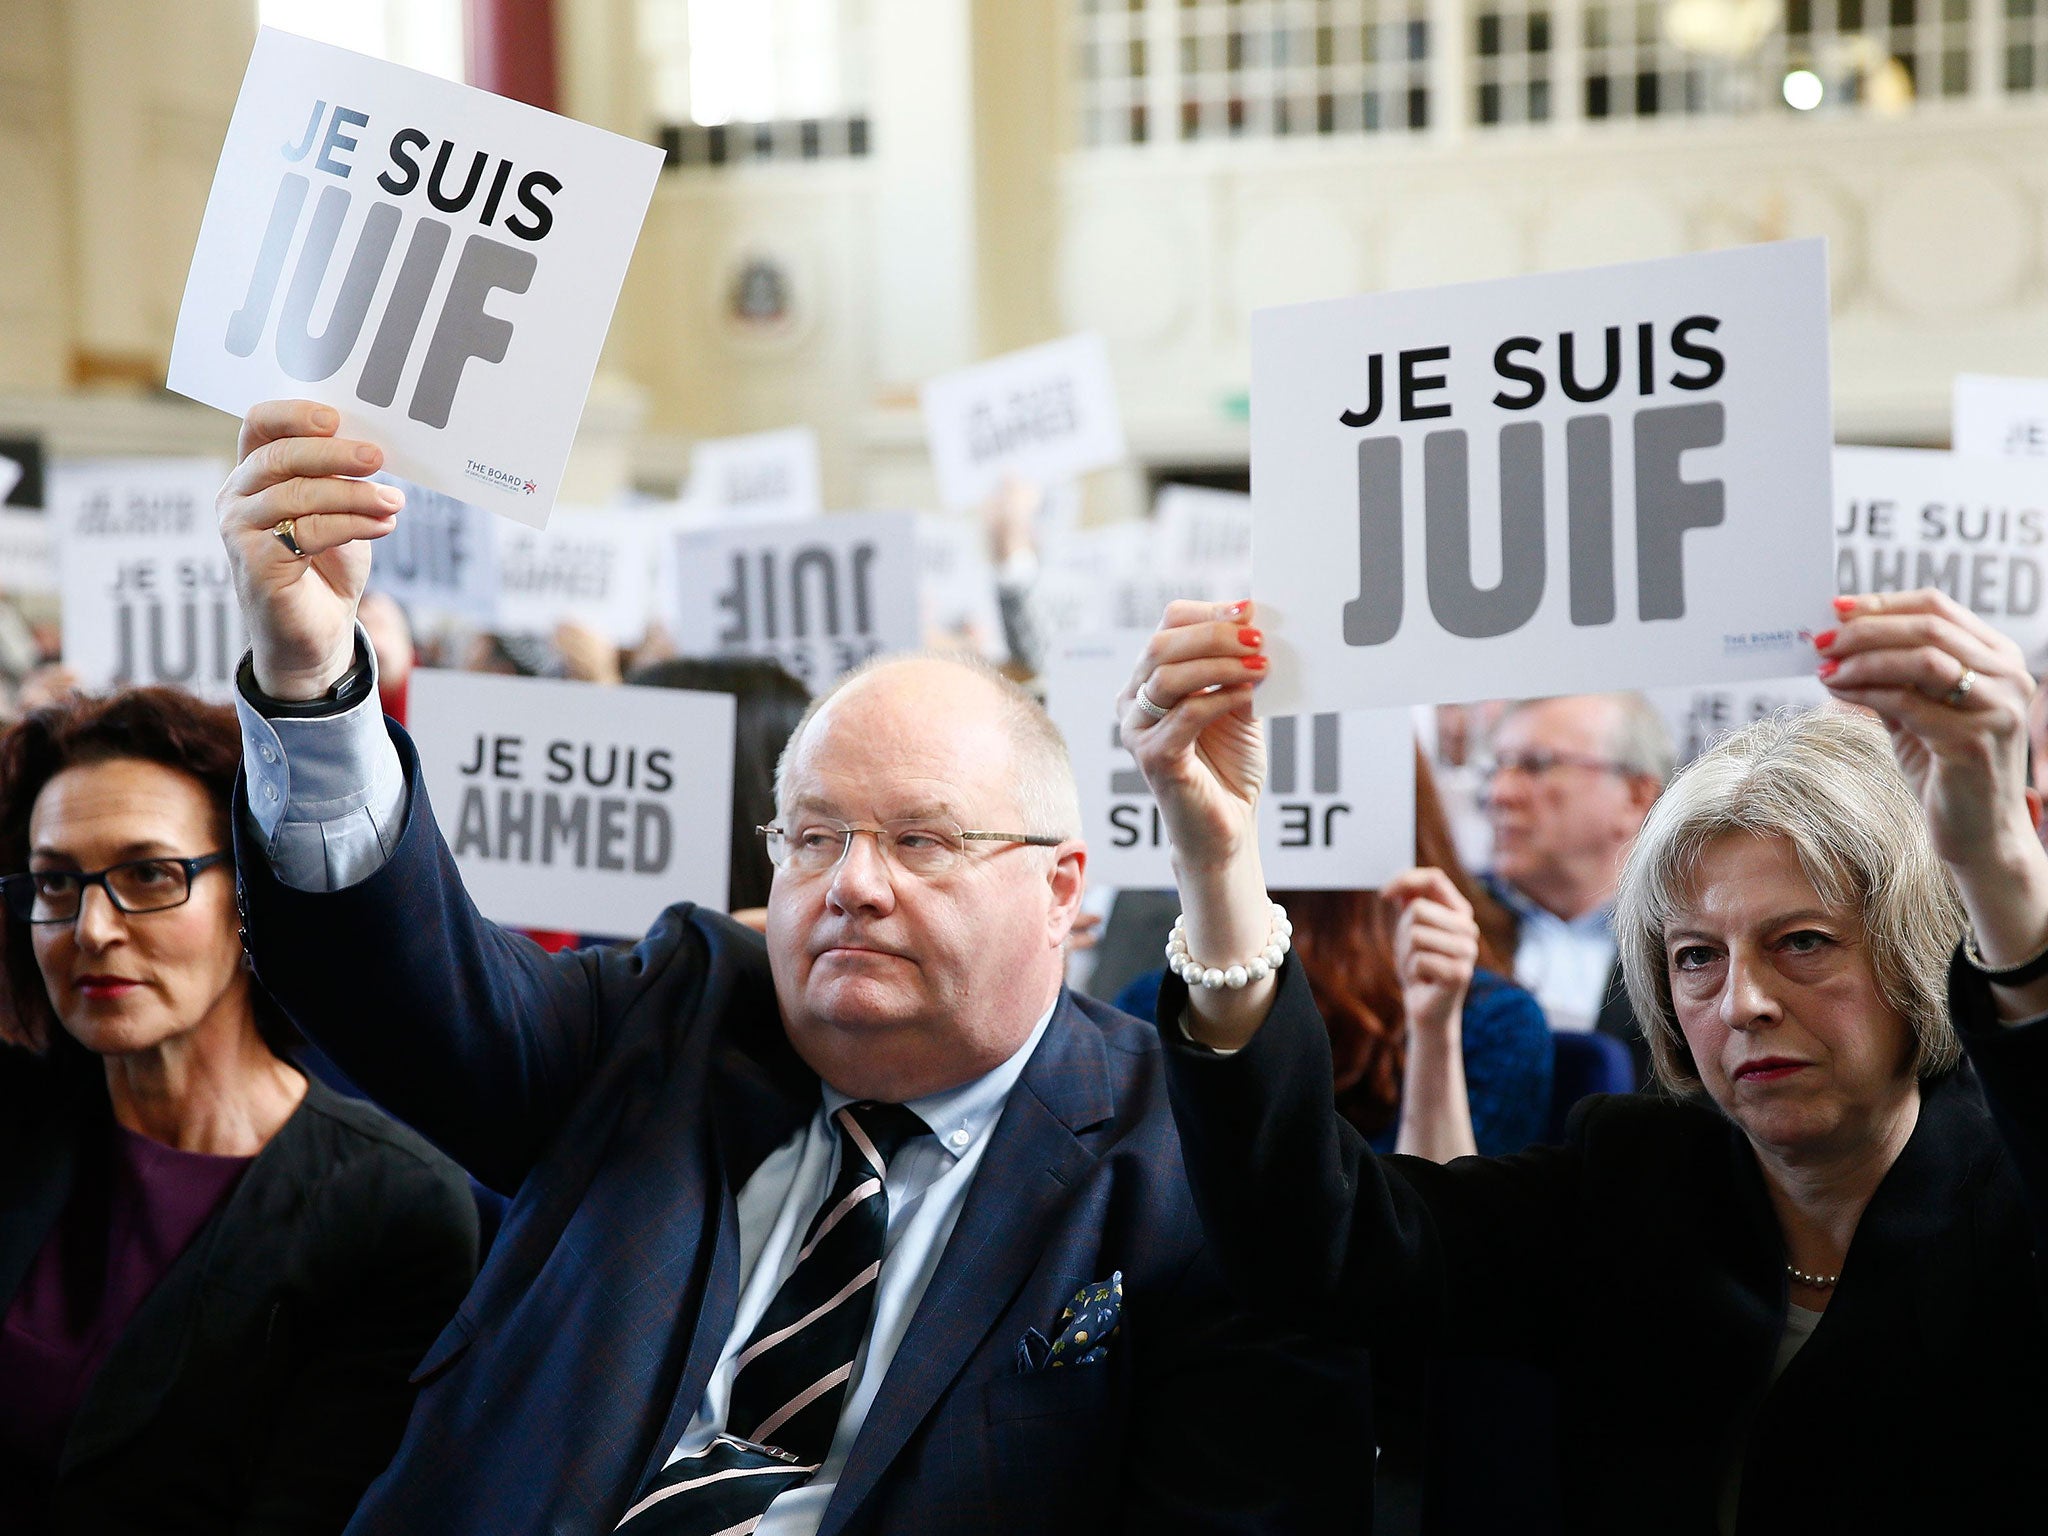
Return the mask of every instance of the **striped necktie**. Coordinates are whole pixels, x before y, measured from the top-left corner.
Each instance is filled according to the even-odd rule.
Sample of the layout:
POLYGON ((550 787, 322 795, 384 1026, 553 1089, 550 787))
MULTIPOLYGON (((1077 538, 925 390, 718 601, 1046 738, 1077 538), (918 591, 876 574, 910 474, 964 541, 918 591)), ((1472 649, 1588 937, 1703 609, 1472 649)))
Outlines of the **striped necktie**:
POLYGON ((616 1529, 631 1536, 739 1536, 752 1530, 775 1497, 810 1480, 830 1450, 852 1371, 870 1326, 889 1217, 885 1180, 889 1160, 908 1142, 929 1128, 904 1106, 863 1101, 843 1107, 833 1116, 840 1140, 838 1175, 806 1231, 795 1263, 737 1357, 724 1433, 702 1453, 673 1462, 656 1475, 616 1529))

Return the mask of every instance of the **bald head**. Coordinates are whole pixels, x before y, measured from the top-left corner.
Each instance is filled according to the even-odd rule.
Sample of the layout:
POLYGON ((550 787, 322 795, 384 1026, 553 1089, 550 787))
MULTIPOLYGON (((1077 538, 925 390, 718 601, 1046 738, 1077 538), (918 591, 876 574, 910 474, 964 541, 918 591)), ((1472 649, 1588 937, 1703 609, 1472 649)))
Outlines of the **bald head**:
POLYGON ((772 884, 765 928, 783 1023, 795 1048, 826 1082, 853 1097, 903 1102, 964 1083, 995 1068, 1020 1048, 1058 996, 1064 973, 1064 947, 1080 899, 1086 854, 1077 837, 1076 792, 1060 738, 1035 703, 990 669, 959 659, 915 655, 881 662, 851 675, 813 704, 789 742, 777 772, 778 819, 801 840, 820 829, 863 829, 873 836, 844 831, 831 867, 785 862, 772 884), (968 842, 958 857, 937 870, 910 867, 882 828, 921 830, 943 823, 986 833, 1060 836, 1057 847, 993 838, 968 842))
POLYGON ((916 653, 875 658, 848 673, 811 702, 778 761, 775 786, 778 814, 785 814, 791 767, 814 734, 860 728, 875 712, 906 713, 931 729, 976 740, 984 769, 1009 788, 1025 826, 1000 829, 1078 837, 1081 820, 1078 795, 1065 742, 1043 707, 1028 693, 981 658, 955 653, 916 653))

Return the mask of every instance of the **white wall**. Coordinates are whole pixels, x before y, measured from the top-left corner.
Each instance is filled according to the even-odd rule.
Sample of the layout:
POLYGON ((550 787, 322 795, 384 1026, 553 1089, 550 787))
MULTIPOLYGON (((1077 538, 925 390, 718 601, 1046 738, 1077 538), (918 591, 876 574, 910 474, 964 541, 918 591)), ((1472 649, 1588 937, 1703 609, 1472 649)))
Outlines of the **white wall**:
POLYGON ((1837 434, 1846 440, 1946 441, 1949 380, 1957 370, 2038 374, 2048 368, 2048 153, 2048 104, 1995 111, 1931 110, 1902 119, 1651 124, 1617 134, 1467 136, 1458 142, 1178 145, 1068 156, 1063 169, 1060 290, 1065 321, 1109 336, 1136 444, 1169 457, 1196 445, 1242 444, 1243 428, 1218 408, 1248 381, 1248 313, 1259 305, 1686 252, 1763 239, 1824 234, 1831 241, 1837 434))

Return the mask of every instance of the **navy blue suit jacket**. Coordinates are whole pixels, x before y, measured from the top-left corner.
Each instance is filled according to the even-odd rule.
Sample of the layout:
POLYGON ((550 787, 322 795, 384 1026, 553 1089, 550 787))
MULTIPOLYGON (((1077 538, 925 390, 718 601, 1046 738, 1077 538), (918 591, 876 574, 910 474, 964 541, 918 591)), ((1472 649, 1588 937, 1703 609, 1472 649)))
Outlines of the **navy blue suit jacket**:
MULTIPOLYGON (((514 1200, 482 1276, 415 1373, 422 1388, 398 1457, 364 1500, 350 1532, 488 1536, 607 1532, 684 1432, 732 1327, 740 1276, 734 1192, 817 1108, 819 1083, 787 1042, 760 938, 714 912, 672 906, 634 948, 549 954, 479 917, 434 826, 409 740, 393 728, 410 784, 410 810, 396 853, 374 876, 344 891, 313 894, 283 887, 235 817, 246 930, 260 976, 295 1020, 371 1095, 514 1200)), ((853 1448, 821 1533, 1367 1530, 1372 1436, 1363 1355, 1288 1338, 1231 1308, 1201 1234, 1168 1101, 1160 1042, 1152 1026, 1067 993, 1009 1100, 948 1246, 853 1448), (1124 1327, 1106 1363, 1022 1374, 1017 1347, 1027 1328, 1049 1333, 1077 1288, 1123 1271, 1124 1327)))

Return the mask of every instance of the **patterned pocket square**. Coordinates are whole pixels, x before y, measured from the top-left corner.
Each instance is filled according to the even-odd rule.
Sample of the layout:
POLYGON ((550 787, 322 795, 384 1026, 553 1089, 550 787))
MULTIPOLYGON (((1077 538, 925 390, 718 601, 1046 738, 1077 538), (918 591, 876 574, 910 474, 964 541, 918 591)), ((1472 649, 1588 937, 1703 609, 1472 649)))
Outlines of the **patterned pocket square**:
POLYGON ((1094 1282, 1082 1287, 1068 1304, 1057 1323, 1057 1336, 1050 1341, 1036 1328, 1028 1329, 1018 1345, 1018 1373, 1029 1374, 1053 1368, 1094 1363, 1107 1358, 1108 1346, 1121 1324, 1122 1278, 1120 1270, 1105 1281, 1094 1282))

